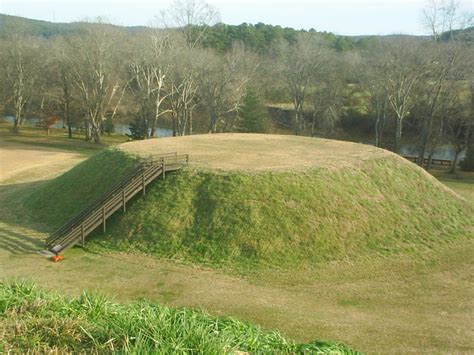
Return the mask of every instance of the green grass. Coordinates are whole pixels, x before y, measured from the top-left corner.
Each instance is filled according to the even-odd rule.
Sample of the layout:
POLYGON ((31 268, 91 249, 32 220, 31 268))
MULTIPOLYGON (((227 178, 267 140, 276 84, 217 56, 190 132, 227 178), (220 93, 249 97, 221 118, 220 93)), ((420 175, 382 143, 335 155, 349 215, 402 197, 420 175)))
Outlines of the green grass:
POLYGON ((325 169, 308 171, 304 173, 272 173, 246 174, 241 172, 221 174, 192 170, 173 175, 163 182, 158 182, 149 189, 146 196, 136 201, 125 215, 118 215, 105 236, 98 236, 94 245, 126 251, 139 251, 162 257, 173 258, 214 266, 231 265, 246 267, 258 264, 279 267, 292 267, 299 264, 309 264, 346 259, 369 258, 397 253, 411 254, 467 236, 472 225, 468 205, 404 162, 379 159, 364 163, 358 171, 350 170, 330 171, 325 169))
POLYGON ((67 129, 58 129, 56 128, 50 129, 49 136, 43 128, 26 126, 21 128, 20 133, 16 134, 12 134, 12 128, 11 124, 5 123, 0 121, 0 137, 3 141, 33 145, 41 147, 53 148, 72 151, 86 155, 93 155, 107 147, 126 142, 128 139, 126 136, 117 134, 108 135, 104 135, 100 144, 85 140, 83 132, 73 132, 73 138, 68 138, 67 129))
POLYGON ((466 172, 458 169, 456 173, 452 174, 444 170, 439 169, 435 169, 429 172, 444 184, 458 193, 469 201, 474 205, 474 172, 466 172))
POLYGON ((257 326, 228 317, 213 317, 203 312, 183 308, 177 309, 165 307, 150 301, 144 300, 124 305, 112 302, 103 295, 84 292, 80 297, 70 298, 39 290, 31 281, 0 282, 0 330, 2 334, 3 351, 8 352, 95 352, 172 353, 230 354, 240 351, 256 353, 317 353, 352 354, 356 353, 343 345, 318 341, 306 344, 298 344, 284 337, 276 331, 264 331, 257 326))
POLYGON ((120 150, 110 148, 93 156, 57 178, 44 183, 39 187, 21 195, 13 194, 5 197, 5 203, 21 211, 29 211, 28 215, 33 222, 42 224, 48 230, 52 230, 71 218, 108 189, 112 185, 119 181, 125 173, 137 163, 135 158, 120 150))
MULTIPOLYGON (((311 265, 322 262, 402 254, 416 255, 421 251, 462 238, 472 238, 472 207, 414 165, 392 155, 374 158, 348 168, 314 168, 297 172, 220 172, 191 168, 168 176, 166 180, 158 180, 148 188, 146 196, 138 198, 129 205, 126 214, 117 213, 108 224, 107 235, 98 234, 93 243, 88 243, 91 249, 108 249, 148 253, 156 256, 220 267, 252 268, 256 265, 289 268, 298 265, 311 265)), ((80 164, 70 171, 24 196, 20 204, 30 215, 52 227, 58 227, 116 180, 135 160, 121 150, 109 149, 80 164)))

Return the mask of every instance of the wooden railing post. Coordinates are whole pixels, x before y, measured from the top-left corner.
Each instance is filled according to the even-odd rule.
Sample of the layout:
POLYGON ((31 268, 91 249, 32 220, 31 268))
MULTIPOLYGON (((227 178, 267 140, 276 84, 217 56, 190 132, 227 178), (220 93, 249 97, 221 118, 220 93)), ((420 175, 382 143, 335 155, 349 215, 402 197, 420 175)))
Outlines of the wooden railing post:
POLYGON ((81 235, 82 247, 84 247, 85 243, 85 236, 84 225, 82 222, 81 227, 81 235))
POLYGON ((122 189, 122 196, 123 208, 123 212, 126 212, 126 206, 125 193, 125 189, 122 189))
POLYGON ((145 195, 146 191, 145 176, 145 170, 142 174, 142 187, 143 195, 145 195))
POLYGON ((102 211, 103 225, 103 231, 105 234, 106 230, 106 218, 105 207, 102 207, 102 211))
POLYGON ((164 180, 165 178, 165 161, 163 157, 162 159, 162 174, 164 180))

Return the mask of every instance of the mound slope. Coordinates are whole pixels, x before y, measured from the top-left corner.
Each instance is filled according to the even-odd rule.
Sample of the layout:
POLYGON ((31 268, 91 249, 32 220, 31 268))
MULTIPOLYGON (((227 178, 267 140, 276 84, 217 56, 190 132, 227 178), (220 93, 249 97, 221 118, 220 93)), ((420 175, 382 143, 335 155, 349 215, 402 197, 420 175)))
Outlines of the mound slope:
POLYGON ((27 206, 31 210, 48 209, 51 226, 72 214, 74 208, 80 209, 89 196, 99 193, 101 188, 133 162, 133 156, 157 155, 172 151, 191 154, 191 167, 150 185, 146 196, 133 202, 125 214, 116 214, 106 235, 97 234, 94 246, 143 252, 215 265, 220 264, 265 264, 281 266, 396 253, 413 253, 461 238, 472 237, 472 210, 466 202, 415 165, 393 154, 380 149, 352 143, 297 137, 249 135, 211 135, 164 139, 128 143, 86 161, 33 194, 27 206), (66 195, 80 202, 64 207, 66 195), (50 192, 60 188, 62 192, 51 196, 50 192), (96 187, 85 191, 80 186, 96 187))

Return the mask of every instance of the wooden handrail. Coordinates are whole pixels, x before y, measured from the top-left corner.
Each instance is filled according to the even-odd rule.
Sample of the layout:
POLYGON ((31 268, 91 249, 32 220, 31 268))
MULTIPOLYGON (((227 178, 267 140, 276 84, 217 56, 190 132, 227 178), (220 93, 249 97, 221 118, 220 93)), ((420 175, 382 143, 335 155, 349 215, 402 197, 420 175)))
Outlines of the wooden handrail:
POLYGON ((187 154, 179 155, 176 153, 170 153, 157 157, 153 157, 141 160, 139 164, 135 166, 126 173, 124 177, 75 216, 55 231, 51 236, 47 238, 46 242, 51 251, 58 253, 66 250, 81 241, 83 243, 86 236, 94 230, 102 223, 105 231, 106 219, 122 207, 125 210, 126 203, 142 190, 145 195, 145 191, 146 186, 159 176, 165 176, 165 172, 176 170, 189 163, 189 157, 187 154))
MULTIPOLYGON (((453 164, 454 163, 450 160, 446 159, 442 159, 433 158, 431 159, 431 163, 432 165, 436 165, 449 166, 453 164)), ((404 158, 415 163, 418 163, 419 161, 419 157, 417 156, 403 156, 403 158, 404 158)), ((424 165, 425 164, 429 162, 429 158, 424 158, 423 161, 424 165)))

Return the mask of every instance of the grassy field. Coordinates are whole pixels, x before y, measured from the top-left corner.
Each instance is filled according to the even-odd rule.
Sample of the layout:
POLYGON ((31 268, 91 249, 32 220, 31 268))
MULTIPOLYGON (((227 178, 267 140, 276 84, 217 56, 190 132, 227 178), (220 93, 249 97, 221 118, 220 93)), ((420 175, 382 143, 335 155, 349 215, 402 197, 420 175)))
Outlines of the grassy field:
POLYGON ((458 171, 454 174, 452 174, 447 171, 443 169, 433 169, 431 172, 437 179, 457 193, 465 198, 473 204, 474 204, 474 172, 468 172, 458 171))
MULTIPOLYGON (((5 277, 28 277, 47 290, 58 290, 63 294, 78 296, 84 290, 99 291, 122 302, 133 301, 143 297, 171 306, 200 308, 215 316, 232 316, 259 324, 265 329, 278 329, 285 336, 300 342, 310 342, 316 339, 329 339, 342 342, 358 350, 370 352, 474 352, 473 313, 474 305, 472 300, 474 267, 472 261, 474 246, 472 239, 461 238, 450 243, 433 244, 415 257, 411 255, 389 254, 382 256, 367 256, 362 260, 341 260, 329 263, 319 263, 316 268, 298 268, 287 270, 261 269, 245 275, 226 272, 164 258, 159 259, 138 253, 103 252, 77 248, 68 253, 64 262, 56 264, 48 262, 35 252, 43 246, 42 241, 50 227, 40 219, 30 217, 5 202, 14 202, 53 183, 46 180, 64 171, 65 165, 55 172, 43 166, 36 175, 12 174, 7 182, 0 187, 0 274, 5 277), (15 183, 17 176, 21 182, 15 183)), ((466 178, 459 183, 458 193, 472 197, 472 184, 466 178)), ((76 153, 72 151, 42 146, 47 154, 76 153)), ((12 143, 18 146, 8 148, 12 155, 28 145, 12 143)), ((24 160, 25 166, 36 162, 37 156, 34 161, 24 160)), ((79 161, 88 155, 79 155, 79 161)), ((78 163, 70 160, 71 166, 78 163)), ((276 170, 286 167, 276 166, 276 170)))
POLYGON ((73 138, 68 138, 66 129, 51 128, 48 136, 45 130, 41 128, 28 126, 22 127, 19 134, 12 134, 11 129, 11 124, 0 122, 0 141, 5 142, 26 144, 46 148, 54 148, 69 151, 86 155, 92 155, 108 146, 119 144, 127 141, 128 137, 121 135, 103 135, 101 144, 96 144, 92 142, 85 141, 83 132, 74 132, 73 138))

